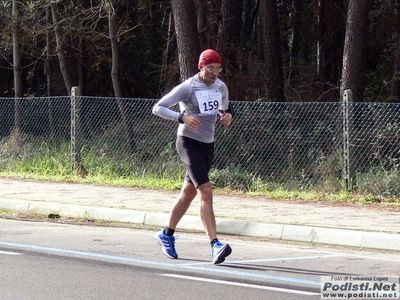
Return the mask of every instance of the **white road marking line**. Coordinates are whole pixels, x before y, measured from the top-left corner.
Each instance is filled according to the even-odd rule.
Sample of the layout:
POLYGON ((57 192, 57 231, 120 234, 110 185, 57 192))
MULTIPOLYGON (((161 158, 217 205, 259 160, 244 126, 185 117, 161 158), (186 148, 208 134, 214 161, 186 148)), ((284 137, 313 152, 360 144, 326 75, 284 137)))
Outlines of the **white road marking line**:
POLYGON ((22 253, 12 252, 4 251, 0 251, 0 254, 11 255, 22 255, 22 253))
POLYGON ((227 261, 227 263, 247 263, 262 262, 281 261, 301 260, 320 259, 327 258, 340 257, 343 255, 339 255, 334 254, 330 255, 321 255, 309 256, 289 257, 282 257, 262 259, 252 260, 241 260, 231 261, 227 261))
MULTIPOLYGON (((241 272, 234 272, 230 270, 214 268, 204 268, 200 265, 210 265, 210 262, 204 263, 182 264, 168 263, 144 260, 134 258, 100 254, 81 251, 55 248, 31 245, 27 245, 0 241, 0 245, 13 246, 15 247, 36 249, 48 251, 52 251, 86 256, 97 257, 108 259, 132 262, 135 263, 140 263, 150 265, 157 265, 178 268, 186 268, 197 270, 203 270, 209 272, 224 273, 252 277, 265 278, 273 280, 294 282, 303 284, 320 286, 320 282, 280 276, 265 275, 257 273, 241 272)), ((365 255, 358 255, 351 253, 341 253, 335 252, 339 254, 309 256, 272 258, 253 260, 239 260, 231 261, 232 264, 239 263, 264 262, 278 260, 292 260, 311 259, 335 257, 353 257, 366 259, 390 261, 396 262, 400 261, 399 259, 382 258, 365 255)), ((0 251, 0 254, 17 255, 22 255, 22 253, 0 251)), ((228 260, 225 264, 229 264, 228 260)))
POLYGON ((170 267, 178 269, 192 269, 198 271, 202 271, 226 274, 256 278, 261 278, 270 280, 290 282, 293 283, 311 285, 320 287, 321 283, 319 281, 296 278, 287 277, 270 275, 258 273, 245 272, 219 268, 211 268, 208 266, 204 267, 200 266, 193 266, 181 264, 171 263, 138 259, 134 258, 111 255, 89 252, 74 250, 33 245, 21 244, 0 241, 0 245, 3 245, 21 248, 33 249, 37 250, 76 255, 87 257, 106 259, 142 264, 146 265, 170 267))
MULTIPOLYGON (((331 255, 320 255, 310 256, 290 257, 286 257, 268 258, 264 259, 244 260, 231 260, 233 261, 227 260, 226 259, 225 264, 235 264, 248 263, 267 262, 282 261, 301 260, 320 259, 337 257, 341 257, 344 255, 339 255, 333 254, 331 255)), ((209 262, 198 262, 200 263, 182 264, 185 265, 189 266, 202 265, 206 265, 211 263, 209 262)))
POLYGON ((297 290, 281 288, 267 286, 250 284, 234 282, 219 280, 211 279, 196 277, 187 276, 175 274, 160 274, 161 276, 177 278, 190 280, 197 281, 208 282, 212 283, 229 285, 236 286, 252 288, 259 289, 270 290, 274 291, 281 292, 296 294, 311 296, 319 295, 319 293, 297 290))

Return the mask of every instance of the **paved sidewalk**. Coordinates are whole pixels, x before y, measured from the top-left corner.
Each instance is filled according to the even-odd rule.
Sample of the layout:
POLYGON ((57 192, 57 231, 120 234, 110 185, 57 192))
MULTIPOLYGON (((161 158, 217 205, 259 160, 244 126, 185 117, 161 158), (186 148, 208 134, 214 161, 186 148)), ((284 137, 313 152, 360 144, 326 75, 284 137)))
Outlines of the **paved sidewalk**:
MULTIPOLYGON (((219 233, 306 242, 400 251, 400 208, 385 208, 357 205, 338 205, 318 203, 305 203, 288 200, 274 200, 264 197, 237 195, 214 195, 214 206, 219 233)), ((169 211, 178 193, 177 191, 150 190, 138 188, 113 187, 90 184, 60 183, 4 178, 0 178, 0 210, 47 215, 51 213, 67 218, 86 218, 100 220, 143 224, 162 228, 166 224, 169 211)), ((198 201, 196 198, 179 225, 179 229, 203 230, 198 214, 198 201)))

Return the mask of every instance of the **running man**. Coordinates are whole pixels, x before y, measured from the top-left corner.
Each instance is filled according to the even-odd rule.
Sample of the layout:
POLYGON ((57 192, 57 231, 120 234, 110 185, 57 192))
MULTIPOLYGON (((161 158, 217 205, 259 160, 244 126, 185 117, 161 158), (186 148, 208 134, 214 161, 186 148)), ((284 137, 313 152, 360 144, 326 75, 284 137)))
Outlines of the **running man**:
POLYGON ((222 61, 220 55, 211 48, 202 52, 199 58, 198 67, 200 71, 195 75, 174 88, 157 102, 153 108, 153 113, 161 117, 179 122, 177 133, 176 146, 178 154, 186 168, 186 173, 181 190, 172 208, 167 226, 159 232, 155 234, 155 238, 166 256, 174 259, 178 258, 175 248, 175 240, 174 233, 180 220, 184 216, 192 201, 198 193, 200 200, 200 216, 206 233, 210 241, 211 247, 212 263, 217 264, 224 262, 225 258, 231 254, 232 250, 229 244, 222 244, 217 237, 216 222, 213 207, 213 196, 212 187, 208 176, 214 156, 214 136, 216 119, 220 119, 225 130, 231 123, 233 113, 230 109, 228 88, 218 77, 222 69, 222 61), (169 108, 179 102, 180 113, 174 111, 169 108))

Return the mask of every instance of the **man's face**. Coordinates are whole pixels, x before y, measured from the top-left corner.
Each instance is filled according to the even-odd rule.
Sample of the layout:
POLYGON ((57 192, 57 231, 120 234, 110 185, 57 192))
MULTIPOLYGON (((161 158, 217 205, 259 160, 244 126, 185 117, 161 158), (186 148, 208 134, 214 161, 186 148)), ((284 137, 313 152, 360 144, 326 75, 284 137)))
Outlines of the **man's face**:
POLYGON ((217 63, 211 63, 201 68, 202 77, 207 84, 210 85, 214 83, 222 70, 221 64, 217 63))

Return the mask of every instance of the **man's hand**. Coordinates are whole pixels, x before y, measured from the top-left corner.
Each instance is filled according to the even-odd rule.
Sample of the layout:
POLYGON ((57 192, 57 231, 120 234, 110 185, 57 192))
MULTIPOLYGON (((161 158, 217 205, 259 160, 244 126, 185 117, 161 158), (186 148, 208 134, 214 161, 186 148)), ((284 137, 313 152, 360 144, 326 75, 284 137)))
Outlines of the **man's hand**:
POLYGON ((221 114, 221 120, 224 130, 226 130, 231 123, 232 119, 232 115, 231 114, 226 112, 227 111, 223 111, 221 114))
POLYGON ((185 114, 182 118, 183 121, 185 125, 189 127, 192 130, 194 130, 198 128, 201 124, 201 122, 196 118, 192 116, 186 115, 185 114))

